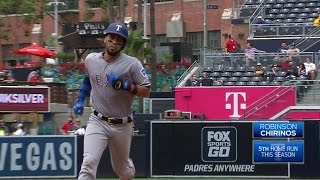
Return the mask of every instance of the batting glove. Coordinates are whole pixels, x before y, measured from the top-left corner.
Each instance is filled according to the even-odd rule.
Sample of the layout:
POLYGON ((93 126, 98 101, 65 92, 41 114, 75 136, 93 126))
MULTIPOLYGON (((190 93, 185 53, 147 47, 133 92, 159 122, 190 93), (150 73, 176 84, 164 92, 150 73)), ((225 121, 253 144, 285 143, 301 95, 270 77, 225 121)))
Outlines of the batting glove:
POLYGON ((83 101, 79 99, 78 99, 76 103, 73 108, 74 114, 77 115, 81 116, 83 114, 84 106, 84 101, 83 101))
POLYGON ((117 90, 124 89, 122 90, 130 91, 131 89, 132 82, 127 79, 123 79, 121 78, 117 75, 113 73, 112 73, 108 75, 107 74, 107 78, 110 85, 112 85, 113 88, 117 90))

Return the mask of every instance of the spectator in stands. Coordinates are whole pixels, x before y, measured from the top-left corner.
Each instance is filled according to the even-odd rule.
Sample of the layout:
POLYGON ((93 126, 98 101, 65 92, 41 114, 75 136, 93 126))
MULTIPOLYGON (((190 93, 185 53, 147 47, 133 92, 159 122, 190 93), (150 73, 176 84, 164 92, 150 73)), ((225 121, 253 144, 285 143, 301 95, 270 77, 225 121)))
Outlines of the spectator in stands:
POLYGON ((261 17, 263 16, 258 16, 257 21, 255 24, 269 24, 261 17))
POLYGON ((306 69, 306 74, 309 78, 310 80, 314 80, 316 77, 317 73, 316 66, 311 60, 308 56, 306 59, 306 63, 305 61, 304 65, 306 69))
POLYGON ((28 76, 28 77, 27 81, 30 82, 43 82, 43 80, 39 72, 40 71, 32 71, 28 76))
POLYGON ((226 46, 225 46, 227 54, 228 53, 236 53, 237 51, 237 44, 238 44, 234 39, 232 35, 227 36, 229 37, 228 41, 226 42, 226 46))
POLYGON ((281 47, 276 51, 279 53, 287 54, 288 49, 287 44, 286 42, 282 42, 281 45, 281 47))
POLYGON ((245 49, 246 65, 249 66, 251 62, 255 61, 255 54, 258 53, 266 53, 265 51, 259 50, 253 47, 252 47, 251 43, 247 43, 247 48, 245 49))
POLYGON ((306 68, 304 64, 302 63, 300 63, 298 67, 297 75, 300 76, 307 76, 306 68))
POLYGON ((276 66, 277 65, 273 65, 273 64, 269 66, 269 71, 267 73, 267 79, 270 83, 271 82, 273 81, 275 76, 276 76, 276 68, 275 70, 276 66))
POLYGON ((257 65, 254 71, 254 76, 259 77, 262 79, 264 79, 265 73, 266 72, 262 69, 261 64, 262 63, 257 63, 257 65))
POLYGON ((193 74, 191 77, 191 79, 188 79, 186 82, 186 86, 199 86, 199 82, 196 74, 193 74))
POLYGON ((9 131, 8 126, 7 128, 3 120, 1 118, 0 123, 0 136, 4 136, 9 135, 9 131))
POLYGON ((295 44, 290 44, 289 48, 287 52, 287 54, 295 66, 298 66, 301 62, 300 54, 300 50, 297 48, 295 44))
POLYGON ((12 133, 12 135, 17 136, 22 136, 26 135, 26 133, 24 129, 23 123, 18 123, 15 128, 17 129, 12 133))
POLYGON ((0 72, 0 81, 5 81, 6 80, 6 76, 5 72, 1 71, 0 72))
POLYGON ((68 120, 64 123, 62 125, 60 128, 60 133, 64 135, 68 135, 70 134, 70 130, 71 130, 75 123, 75 121, 73 117, 71 115, 68 120))
POLYGON ((15 80, 12 73, 9 72, 6 76, 6 78, 5 82, 11 82, 15 81, 15 80))
POLYGON ((313 25, 315 27, 319 27, 320 25, 320 12, 318 12, 318 17, 314 20, 313 25))
POLYGON ((209 74, 205 72, 203 74, 203 78, 200 83, 200 86, 212 86, 214 81, 212 80, 214 79, 209 78, 209 74))
POLYGON ((289 57, 287 56, 283 59, 282 60, 282 61, 276 66, 279 67, 281 71, 283 71, 287 72, 289 68, 289 64, 291 61, 289 57))

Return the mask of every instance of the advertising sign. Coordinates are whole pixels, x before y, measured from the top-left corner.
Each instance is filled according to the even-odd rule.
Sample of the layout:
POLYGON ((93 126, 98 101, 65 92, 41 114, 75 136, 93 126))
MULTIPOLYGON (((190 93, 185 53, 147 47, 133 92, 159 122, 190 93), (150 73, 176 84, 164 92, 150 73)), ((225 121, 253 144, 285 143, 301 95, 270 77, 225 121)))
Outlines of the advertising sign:
POLYGON ((49 112, 50 99, 49 88, 50 87, 38 86, 0 86, 0 112, 49 112))
POLYGON ((228 161, 232 162, 236 161, 237 157, 237 131, 235 127, 206 127, 202 129, 202 160, 205 162, 219 162, 223 161, 228 162, 228 161))
POLYGON ((292 141, 288 142, 284 141, 254 141, 253 144, 253 157, 254 163, 281 163, 285 164, 289 162, 292 163, 296 163, 303 164, 304 162, 304 142, 302 141, 292 141))
POLYGON ((76 156, 77 158, 76 136, 25 136, 23 137, 12 136, 0 137, 0 178, 30 178, 63 177, 76 177, 77 165, 76 156))
POLYGON ((268 119, 290 106, 296 105, 296 92, 294 87, 290 87, 284 86, 280 87, 272 86, 259 86, 249 87, 230 86, 226 87, 175 87, 175 109, 186 112, 191 112, 194 114, 204 114, 207 120, 233 120, 243 119, 247 120, 268 119), (275 101, 270 101, 270 99, 277 100, 275 101), (281 94, 281 96, 276 96, 277 94, 281 94))
POLYGON ((151 176, 159 177, 160 176, 179 176, 183 177, 187 176, 194 177, 200 176, 221 177, 275 177, 275 178, 288 177, 288 165, 280 164, 254 164, 252 153, 252 122, 198 121, 176 121, 152 121, 150 125, 150 145, 151 151, 150 168, 151 176))

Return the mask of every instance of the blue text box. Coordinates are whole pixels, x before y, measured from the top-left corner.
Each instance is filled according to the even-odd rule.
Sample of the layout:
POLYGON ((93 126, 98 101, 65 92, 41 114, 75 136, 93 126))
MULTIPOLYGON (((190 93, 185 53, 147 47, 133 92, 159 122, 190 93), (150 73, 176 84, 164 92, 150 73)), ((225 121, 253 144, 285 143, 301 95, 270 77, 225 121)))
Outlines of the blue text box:
POLYGON ((253 125, 253 137, 256 138, 303 138, 304 134, 304 123, 302 122, 281 122, 277 121, 279 122, 254 122, 253 125))
POLYGON ((304 142, 302 141, 289 141, 291 142, 283 141, 253 141, 253 162, 256 163, 286 163, 290 162, 291 163, 295 163, 299 164, 304 163, 304 142))

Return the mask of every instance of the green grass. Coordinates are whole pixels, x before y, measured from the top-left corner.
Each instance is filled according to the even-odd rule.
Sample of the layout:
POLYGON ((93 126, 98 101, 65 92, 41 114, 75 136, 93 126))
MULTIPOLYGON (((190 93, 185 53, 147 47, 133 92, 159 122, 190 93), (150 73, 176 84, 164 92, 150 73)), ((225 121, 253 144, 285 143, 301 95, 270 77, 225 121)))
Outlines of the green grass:
MULTIPOLYGON (((134 178, 134 180, 215 180, 213 179, 222 180, 275 180, 275 178, 263 178, 264 179, 258 178, 220 178, 216 177, 208 178, 192 178, 180 177, 178 178, 134 178)), ((52 178, 44 179, 33 179, 29 178, 25 180, 76 180, 76 178, 70 179, 66 179, 62 178, 58 179, 50 179, 52 178)), ((96 180, 120 180, 117 178, 99 178, 96 180)), ((18 179, 0 179, 3 180, 18 180, 18 179)), ((293 179, 296 180, 311 180, 311 179, 293 179)), ((284 180, 289 178, 283 178, 284 180)), ((276 178, 278 180, 281 178, 276 178)), ((22 180, 20 178, 19 180, 22 180)), ((313 178, 312 180, 315 180, 313 178)))

